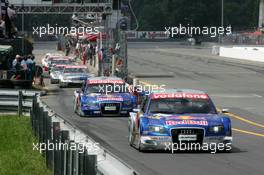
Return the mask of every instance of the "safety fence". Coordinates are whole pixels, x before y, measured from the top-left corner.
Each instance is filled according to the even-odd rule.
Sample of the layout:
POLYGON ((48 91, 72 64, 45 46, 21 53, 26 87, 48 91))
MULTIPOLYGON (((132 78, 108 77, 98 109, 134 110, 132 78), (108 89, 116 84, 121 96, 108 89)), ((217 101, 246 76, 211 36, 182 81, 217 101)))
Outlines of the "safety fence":
POLYGON ((42 101, 39 96, 34 96, 33 101, 32 109, 30 113, 31 123, 34 133, 38 138, 38 143, 34 144, 39 146, 37 148, 46 159, 46 165, 52 170, 54 175, 93 175, 97 174, 112 175, 137 175, 138 173, 131 167, 103 147, 81 131, 74 125, 63 117, 57 114, 42 101))
MULTIPOLYGON (((38 148, 46 160, 46 166, 53 170, 54 175, 91 175, 95 175, 97 172, 97 155, 89 155, 87 149, 83 148, 83 144, 76 142, 72 139, 70 135, 70 131, 65 124, 60 122, 57 118, 55 113, 52 118, 49 112, 44 106, 37 102, 37 98, 34 97, 32 109, 30 113, 31 123, 35 136, 39 137, 38 144, 38 148)), ((66 124, 69 125, 69 123, 66 124)))
POLYGON ((223 43, 226 44, 234 44, 251 45, 263 45, 264 43, 264 34, 260 33, 262 32, 248 33, 244 33, 238 32, 240 33, 234 33, 230 35, 225 36, 223 39, 223 43))
POLYGON ((20 116, 24 113, 29 113, 32 107, 33 97, 37 94, 43 95, 43 92, 37 91, 32 91, 22 90, 18 91, 12 90, 0 90, 0 112, 9 113, 18 113, 19 117, 20 116))

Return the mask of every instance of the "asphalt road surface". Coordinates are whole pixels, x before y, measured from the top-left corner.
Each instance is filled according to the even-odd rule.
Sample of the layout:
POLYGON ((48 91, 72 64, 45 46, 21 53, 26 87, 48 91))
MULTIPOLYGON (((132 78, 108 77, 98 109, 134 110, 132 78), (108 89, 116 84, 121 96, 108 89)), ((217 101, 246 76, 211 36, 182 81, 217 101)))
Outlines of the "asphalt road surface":
POLYGON ((153 175, 157 174, 168 175, 190 175, 194 174, 209 175, 220 175, 224 174, 229 175, 261 175, 264 171, 264 108, 264 64, 226 59, 211 55, 209 48, 198 47, 180 46, 174 43, 129 43, 129 71, 133 74, 140 75, 142 81, 148 83, 160 85, 163 84, 168 88, 189 88, 207 91, 211 96, 219 108, 223 107, 231 109, 232 116, 234 147, 232 153, 219 153, 215 154, 205 153, 165 153, 159 152, 141 153, 128 145, 127 118, 103 118, 99 117, 95 118, 81 118, 73 112, 73 93, 74 89, 63 89, 57 94, 48 96, 43 98, 56 112, 72 122, 102 145, 107 148, 137 170, 141 174, 153 175))

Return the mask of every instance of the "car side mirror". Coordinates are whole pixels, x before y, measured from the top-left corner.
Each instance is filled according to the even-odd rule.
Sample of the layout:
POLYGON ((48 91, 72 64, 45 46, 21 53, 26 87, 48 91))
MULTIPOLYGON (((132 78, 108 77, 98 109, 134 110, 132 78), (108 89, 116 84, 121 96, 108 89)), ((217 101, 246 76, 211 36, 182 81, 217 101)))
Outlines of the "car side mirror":
POLYGON ((229 109, 225 108, 224 108, 220 111, 223 113, 228 113, 229 111, 229 109))

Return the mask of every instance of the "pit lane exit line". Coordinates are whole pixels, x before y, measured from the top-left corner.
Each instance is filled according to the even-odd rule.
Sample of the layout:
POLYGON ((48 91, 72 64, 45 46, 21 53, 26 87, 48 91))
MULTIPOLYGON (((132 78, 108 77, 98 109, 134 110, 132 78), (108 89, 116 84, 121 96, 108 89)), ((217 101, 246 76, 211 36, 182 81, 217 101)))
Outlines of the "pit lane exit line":
POLYGON ((237 129, 238 128, 232 128, 232 131, 235 131, 248 134, 251 135, 262 137, 264 137, 264 134, 257 133, 249 131, 237 129))
POLYGON ((264 128, 264 125, 251 121, 247 119, 243 118, 239 116, 228 112, 227 115, 229 116, 237 119, 243 121, 252 125, 257 126, 263 128, 264 128))

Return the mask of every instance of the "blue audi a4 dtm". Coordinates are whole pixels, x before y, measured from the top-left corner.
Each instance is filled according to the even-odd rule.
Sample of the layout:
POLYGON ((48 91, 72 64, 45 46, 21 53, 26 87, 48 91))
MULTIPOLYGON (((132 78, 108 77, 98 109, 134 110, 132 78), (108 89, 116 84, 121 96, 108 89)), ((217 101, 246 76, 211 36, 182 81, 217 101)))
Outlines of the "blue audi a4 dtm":
POLYGON ((129 112, 131 112, 137 105, 137 97, 133 93, 129 91, 129 87, 121 78, 115 77, 93 77, 88 79, 81 89, 74 92, 74 111, 81 116, 129 116, 129 112))
POLYGON ((209 95, 201 91, 182 89, 168 89, 161 92, 157 91, 153 92, 148 95, 142 96, 140 109, 135 109, 130 114, 128 122, 129 140, 129 144, 141 151, 152 150, 168 150, 178 148, 183 144, 185 149, 193 149, 193 147, 200 150, 204 148, 212 149, 211 145, 216 146, 220 145, 220 150, 229 152, 232 148, 232 142, 231 121, 229 117, 224 114, 225 111, 218 113, 209 95))

